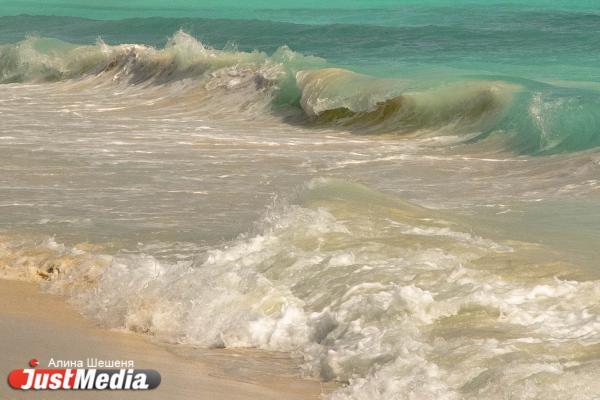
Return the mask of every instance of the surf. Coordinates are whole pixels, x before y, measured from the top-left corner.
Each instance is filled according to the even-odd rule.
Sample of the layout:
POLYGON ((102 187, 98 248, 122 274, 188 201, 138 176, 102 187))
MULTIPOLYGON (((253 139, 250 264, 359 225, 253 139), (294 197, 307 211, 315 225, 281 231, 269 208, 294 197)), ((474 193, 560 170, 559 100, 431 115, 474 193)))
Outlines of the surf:
POLYGON ((99 39, 95 45, 82 46, 47 38, 30 37, 21 42, 0 46, 0 81, 4 83, 29 82, 64 82, 91 79, 96 84, 116 84, 148 87, 166 85, 184 85, 184 93, 204 93, 200 96, 182 96, 182 100, 222 104, 233 107, 237 104, 261 103, 261 113, 277 115, 292 123, 348 130, 360 134, 430 135, 459 134, 471 141, 502 137, 508 151, 527 154, 547 154, 596 148, 600 143, 600 134, 595 128, 599 117, 596 106, 600 98, 594 90, 561 87, 538 82, 513 79, 477 79, 430 82, 407 79, 375 77, 328 65, 326 60, 297 53, 284 46, 271 54, 257 51, 247 52, 231 49, 217 50, 206 45, 180 30, 169 39, 163 48, 137 44, 108 45, 99 39))
POLYGON ((80 310, 108 327, 123 327, 165 342, 208 347, 245 347, 300 353, 307 374, 346 383, 346 387, 332 393, 332 399, 367 398, 374 392, 392 395, 411 392, 425 398, 502 398, 509 393, 526 393, 533 387, 545 396, 558 396, 576 379, 583 395, 597 392, 596 365, 585 361, 597 338, 597 321, 584 311, 594 309, 600 285, 578 273, 568 261, 560 262, 543 247, 516 241, 504 242, 470 232, 460 219, 448 212, 431 210, 351 182, 322 178, 307 182, 284 201, 274 203, 264 215, 257 230, 198 254, 193 260, 172 263, 146 254, 104 254, 61 245, 50 239, 37 243, 4 236, 0 254, 1 276, 36 281, 51 292, 67 296, 80 310), (546 385, 546 381, 559 379, 561 385, 546 385))
POLYGON ((599 102, 595 22, 597 15, 553 8, 541 12, 517 5, 442 7, 431 3, 383 9, 213 11, 202 18, 174 18, 166 15, 124 20, 20 16, 0 18, 1 212, 0 278, 36 282, 42 290, 62 296, 80 312, 104 327, 144 335, 187 356, 203 353, 193 348, 254 349, 292 354, 306 376, 337 383, 330 399, 476 399, 593 397, 598 393, 600 288, 596 249, 598 230, 599 102))

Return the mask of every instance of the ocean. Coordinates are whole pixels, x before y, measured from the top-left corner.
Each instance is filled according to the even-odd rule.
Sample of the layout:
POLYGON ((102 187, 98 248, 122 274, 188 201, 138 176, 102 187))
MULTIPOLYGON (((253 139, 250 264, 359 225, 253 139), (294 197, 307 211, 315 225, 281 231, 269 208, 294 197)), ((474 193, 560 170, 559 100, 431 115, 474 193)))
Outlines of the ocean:
POLYGON ((593 1, 315 1, 249 1, 240 6, 232 1, 104 1, 102 5, 68 1, 0 1, 0 277, 38 282, 43 290, 63 295, 84 314, 105 326, 149 335, 161 343, 217 348, 254 348, 298 355, 305 375, 342 384, 329 399, 598 399, 600 395, 600 265, 600 5, 593 1))

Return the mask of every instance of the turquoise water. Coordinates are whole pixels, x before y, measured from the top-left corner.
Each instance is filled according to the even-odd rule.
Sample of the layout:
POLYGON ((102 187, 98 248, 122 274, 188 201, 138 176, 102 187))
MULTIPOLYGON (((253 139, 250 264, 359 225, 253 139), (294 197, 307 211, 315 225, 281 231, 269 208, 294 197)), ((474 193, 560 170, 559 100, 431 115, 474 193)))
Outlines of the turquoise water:
POLYGON ((249 347, 298 354, 307 375, 341 384, 328 398, 335 400, 597 400, 600 389, 600 270, 598 266, 600 220, 600 5, 595 1, 297 1, 142 1, 93 3, 81 1, 0 1, 0 194, 0 278, 32 280, 67 298, 84 313, 107 326, 152 335, 157 342, 205 347, 249 347))
MULTIPOLYGON (((378 77, 393 77, 403 80, 403 90, 421 90, 439 87, 453 82, 478 80, 499 81, 520 86, 508 112, 497 124, 482 130, 482 137, 501 131, 513 136, 511 147, 514 152, 544 154, 587 149, 600 145, 599 123, 600 119, 600 9, 591 2, 530 2, 526 4, 495 2, 327 2, 300 2, 291 7, 275 2, 251 2, 235 8, 229 2, 171 2, 167 8, 162 2, 121 5, 109 2, 93 7, 85 2, 10 2, 4 1, 0 13, 5 15, 34 14, 38 16, 5 16, 0 21, 0 41, 6 44, 19 42, 29 35, 53 38, 69 43, 92 44, 99 38, 109 44, 136 43, 162 47, 176 31, 182 29, 206 45, 219 49, 235 47, 243 51, 259 51, 271 54, 284 45, 303 55, 320 57, 323 61, 311 66, 335 66, 378 77)), ((5 66, 4 81, 9 79, 5 66)))

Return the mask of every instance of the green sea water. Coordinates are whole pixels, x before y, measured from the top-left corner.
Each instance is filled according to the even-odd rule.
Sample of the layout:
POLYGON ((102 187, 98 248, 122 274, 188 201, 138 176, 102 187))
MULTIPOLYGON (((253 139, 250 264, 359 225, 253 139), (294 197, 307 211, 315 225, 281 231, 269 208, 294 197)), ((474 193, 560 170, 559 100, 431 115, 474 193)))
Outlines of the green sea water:
POLYGON ((418 89, 434 87, 461 80, 499 80, 524 87, 519 93, 508 116, 493 129, 518 133, 512 149, 517 152, 548 153, 586 149, 600 145, 599 121, 600 97, 600 7, 592 1, 539 1, 510 3, 495 1, 439 1, 409 2, 405 1, 295 2, 257 1, 244 3, 207 1, 139 2, 104 2, 100 5, 79 1, 62 2, 2 1, 0 7, 0 42, 7 44, 19 42, 29 35, 53 38, 69 43, 92 44, 99 38, 110 44, 137 43, 161 47, 178 30, 182 29, 207 45, 217 48, 234 47, 244 51, 261 51, 271 54, 283 45, 306 56, 316 56, 325 60, 326 64, 374 76, 411 80, 410 88, 418 89))
POLYGON ((82 1, 0 1, 0 278, 37 281, 50 291, 64 295, 82 312, 109 327, 151 335, 156 342, 204 347, 247 347, 298 354, 305 374, 339 385, 328 400, 597 400, 600 393, 600 270, 597 263, 600 228, 600 7, 599 1, 355 1, 82 1))

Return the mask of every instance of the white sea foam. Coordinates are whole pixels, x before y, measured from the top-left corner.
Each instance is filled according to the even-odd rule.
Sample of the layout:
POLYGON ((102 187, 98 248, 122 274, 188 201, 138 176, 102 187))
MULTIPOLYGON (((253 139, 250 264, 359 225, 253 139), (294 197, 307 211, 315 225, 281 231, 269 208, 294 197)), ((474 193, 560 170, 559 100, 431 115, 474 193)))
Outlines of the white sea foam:
POLYGON ((462 231, 459 224, 429 211, 344 182, 321 179, 310 182, 293 203, 275 206, 266 216, 259 231, 198 254, 194 261, 170 263, 142 254, 99 256, 81 248, 70 249, 49 240, 37 245, 3 241, 1 270, 5 276, 42 279, 51 291, 68 295, 85 313, 110 326, 151 334, 163 341, 204 346, 249 347, 296 352, 304 356, 306 372, 349 384, 330 395, 334 399, 493 399, 568 398, 568 386, 577 385, 577 399, 592 399, 599 393, 597 348, 600 338, 599 282, 558 279, 555 274, 531 280, 521 268, 547 268, 543 262, 527 266, 510 261, 523 251, 518 244, 506 245, 462 231), (491 258, 494 268, 485 268, 491 258))

